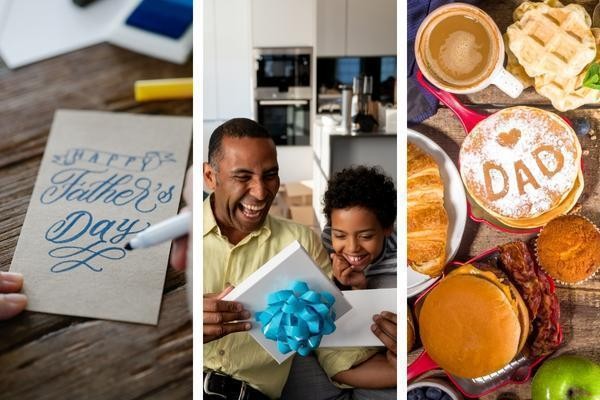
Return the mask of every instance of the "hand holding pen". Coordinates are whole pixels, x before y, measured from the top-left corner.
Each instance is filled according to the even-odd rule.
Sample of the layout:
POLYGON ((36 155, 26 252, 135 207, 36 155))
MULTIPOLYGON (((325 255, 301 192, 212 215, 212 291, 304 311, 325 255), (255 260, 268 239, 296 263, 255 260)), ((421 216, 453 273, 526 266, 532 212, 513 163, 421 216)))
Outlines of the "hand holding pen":
POLYGON ((173 244, 171 252, 170 261, 171 266, 177 270, 182 270, 186 268, 189 237, 191 232, 192 224, 192 166, 187 171, 183 192, 183 198, 187 205, 180 212, 177 216, 168 219, 152 226, 135 236, 125 247, 128 250, 139 249, 159 244, 168 241, 173 240, 173 244))

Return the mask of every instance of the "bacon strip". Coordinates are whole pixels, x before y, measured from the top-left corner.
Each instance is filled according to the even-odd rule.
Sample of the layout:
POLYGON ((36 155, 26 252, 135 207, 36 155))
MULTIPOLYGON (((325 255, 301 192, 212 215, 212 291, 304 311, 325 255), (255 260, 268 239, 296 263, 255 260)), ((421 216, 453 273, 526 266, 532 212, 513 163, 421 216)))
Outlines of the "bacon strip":
POLYGON ((511 281, 517 288, 521 294, 529 310, 534 329, 533 333, 534 337, 531 347, 531 356, 538 356, 552 352, 558 347, 560 334, 558 327, 560 309, 557 296, 552 292, 547 276, 535 266, 530 252, 525 243, 521 241, 516 241, 500 246, 500 260, 511 281))

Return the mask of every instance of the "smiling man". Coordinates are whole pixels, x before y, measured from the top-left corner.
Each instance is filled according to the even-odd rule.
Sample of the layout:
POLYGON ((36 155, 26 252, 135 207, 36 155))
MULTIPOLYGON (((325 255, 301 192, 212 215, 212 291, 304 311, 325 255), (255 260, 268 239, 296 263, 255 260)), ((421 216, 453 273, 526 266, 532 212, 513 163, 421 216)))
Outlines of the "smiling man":
MULTIPOLYGON (((218 127, 210 137, 208 160, 203 166, 204 182, 213 193, 204 201, 203 245, 204 307, 203 323, 204 345, 204 399, 278 399, 289 374, 292 358, 279 365, 246 331, 251 328, 250 315, 239 303, 221 300, 228 292, 294 240, 298 240, 318 265, 331 275, 330 261, 318 237, 307 227, 290 221, 269 216, 268 211, 279 188, 278 164, 275 144, 267 130, 250 119, 236 118, 218 127)), ((374 351, 367 349, 356 349, 349 351, 319 351, 319 359, 328 376, 334 378, 342 372, 367 366, 374 362, 386 363, 385 358, 373 357, 374 351)), ((378 384, 384 386, 395 385, 395 371, 379 375, 378 384)))

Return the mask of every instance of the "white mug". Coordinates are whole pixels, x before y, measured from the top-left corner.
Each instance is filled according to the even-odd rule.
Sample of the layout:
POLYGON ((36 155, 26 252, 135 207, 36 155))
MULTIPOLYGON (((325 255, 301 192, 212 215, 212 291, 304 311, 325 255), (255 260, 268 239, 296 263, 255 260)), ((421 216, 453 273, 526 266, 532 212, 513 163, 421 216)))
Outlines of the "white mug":
POLYGON ((518 97, 524 89, 523 84, 515 77, 503 68, 505 50, 501 32, 490 16, 480 9, 469 4, 461 3, 451 3, 435 9, 421 24, 417 33, 415 44, 415 54, 417 63, 424 76, 433 84, 439 88, 452 93, 463 94, 474 93, 482 90, 491 84, 495 85, 506 94, 514 98, 518 97), (433 58, 429 52, 429 40, 432 32, 442 21, 455 16, 465 17, 477 22, 486 32, 490 39, 490 47, 495 63, 489 63, 482 72, 481 77, 476 82, 462 86, 458 84, 453 84, 443 80, 435 71, 433 58))

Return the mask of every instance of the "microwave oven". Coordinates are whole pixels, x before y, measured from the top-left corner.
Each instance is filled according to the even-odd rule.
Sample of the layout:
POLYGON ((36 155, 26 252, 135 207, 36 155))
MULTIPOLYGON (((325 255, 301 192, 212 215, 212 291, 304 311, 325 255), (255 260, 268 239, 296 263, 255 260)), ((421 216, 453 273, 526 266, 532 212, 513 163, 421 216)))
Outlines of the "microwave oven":
POLYGON ((260 100, 272 100, 279 99, 283 100, 292 99, 308 99, 312 98, 312 85, 313 83, 311 67, 312 59, 312 48, 308 47, 300 47, 296 48, 258 48, 254 49, 255 69, 255 99, 260 100))

